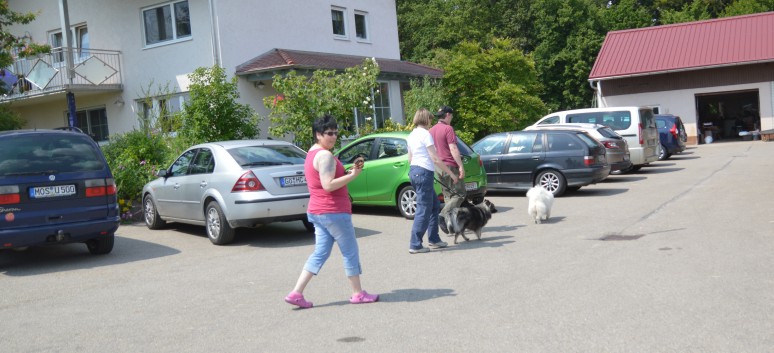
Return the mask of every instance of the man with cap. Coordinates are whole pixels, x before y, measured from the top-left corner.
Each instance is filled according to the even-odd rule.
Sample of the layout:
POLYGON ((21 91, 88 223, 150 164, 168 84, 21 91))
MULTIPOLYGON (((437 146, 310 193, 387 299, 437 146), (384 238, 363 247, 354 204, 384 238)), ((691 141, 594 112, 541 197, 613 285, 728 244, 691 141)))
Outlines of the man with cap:
POLYGON ((442 190, 444 198, 444 206, 439 217, 439 224, 442 230, 447 234, 446 220, 450 211, 454 208, 459 207, 466 197, 466 192, 464 179, 465 175, 461 157, 457 144, 457 137, 455 132, 451 125, 454 111, 451 107, 443 106, 434 114, 438 119, 438 123, 433 126, 429 131, 433 138, 436 150, 442 162, 448 166, 452 173, 458 175, 458 181, 455 183, 451 176, 437 168, 438 177, 442 184, 442 190))

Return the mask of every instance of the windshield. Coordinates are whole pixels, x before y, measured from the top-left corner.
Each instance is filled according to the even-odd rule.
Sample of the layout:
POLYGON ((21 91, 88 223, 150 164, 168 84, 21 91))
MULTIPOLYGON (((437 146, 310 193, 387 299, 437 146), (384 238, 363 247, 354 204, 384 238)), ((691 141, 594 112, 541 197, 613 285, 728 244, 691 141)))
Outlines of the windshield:
POLYGON ((262 146, 246 146, 233 148, 228 150, 229 154, 233 157, 238 164, 242 166, 265 166, 289 164, 303 164, 307 153, 297 147, 292 145, 264 145, 262 146))
POLYGON ((106 165, 88 136, 77 134, 28 134, 30 135, 6 136, 0 140, 0 176, 47 174, 99 171, 105 169, 106 165))

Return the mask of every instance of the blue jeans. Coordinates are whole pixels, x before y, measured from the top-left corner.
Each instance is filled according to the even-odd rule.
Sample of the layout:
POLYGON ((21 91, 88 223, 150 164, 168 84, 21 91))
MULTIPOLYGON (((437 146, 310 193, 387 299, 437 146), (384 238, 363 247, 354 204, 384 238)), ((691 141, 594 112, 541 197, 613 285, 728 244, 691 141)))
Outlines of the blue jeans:
POLYGON ((304 269, 309 272, 317 275, 330 255, 334 242, 336 242, 343 257, 343 265, 347 277, 356 276, 362 273, 359 257, 359 251, 352 221, 352 215, 347 213, 340 213, 316 215, 307 213, 308 220, 315 225, 315 247, 314 252, 310 255, 305 264, 304 269))
POLYGON ((410 249, 418 249, 422 248, 422 239, 425 233, 428 232, 428 241, 431 243, 436 243, 441 241, 438 228, 438 217, 440 210, 440 202, 433 188, 433 180, 434 172, 428 170, 418 166, 412 165, 409 170, 409 177, 416 193, 417 205, 411 232, 410 249))

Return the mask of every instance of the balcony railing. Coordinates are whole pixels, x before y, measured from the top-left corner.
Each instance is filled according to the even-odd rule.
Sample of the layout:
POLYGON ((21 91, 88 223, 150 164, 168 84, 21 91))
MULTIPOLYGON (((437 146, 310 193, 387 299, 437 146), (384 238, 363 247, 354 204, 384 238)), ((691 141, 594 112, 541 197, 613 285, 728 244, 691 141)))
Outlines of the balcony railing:
POLYGON ((122 89, 121 66, 120 51, 93 49, 77 49, 70 51, 60 48, 56 48, 49 54, 17 59, 13 64, 0 72, 0 89, 3 93, 0 98, 1 103, 67 91, 113 91, 122 89), (73 56, 72 80, 67 76, 66 56, 69 52, 73 56))

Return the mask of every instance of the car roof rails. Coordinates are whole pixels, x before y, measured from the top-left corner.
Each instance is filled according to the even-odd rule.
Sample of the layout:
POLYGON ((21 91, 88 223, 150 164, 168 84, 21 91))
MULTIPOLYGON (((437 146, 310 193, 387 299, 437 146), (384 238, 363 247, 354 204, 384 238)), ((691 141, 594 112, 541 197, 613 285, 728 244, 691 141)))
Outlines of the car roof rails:
POLYGON ((71 126, 62 126, 64 127, 60 127, 54 128, 54 130, 58 130, 73 131, 81 133, 84 133, 80 128, 71 126))

